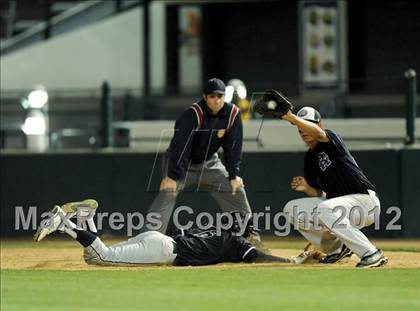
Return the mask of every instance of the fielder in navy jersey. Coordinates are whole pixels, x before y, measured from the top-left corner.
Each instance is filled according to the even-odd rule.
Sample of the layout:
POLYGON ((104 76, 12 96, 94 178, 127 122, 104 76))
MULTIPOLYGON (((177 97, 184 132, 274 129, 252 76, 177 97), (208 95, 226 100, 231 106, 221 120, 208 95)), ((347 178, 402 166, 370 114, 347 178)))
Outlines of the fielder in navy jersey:
POLYGON ((374 186, 359 167, 347 148, 339 134, 332 130, 324 129, 319 112, 311 107, 304 107, 295 114, 290 111, 286 114, 282 118, 297 127, 301 138, 309 148, 305 156, 304 167, 304 176, 295 176, 291 182, 291 188, 296 191, 305 193, 311 198, 304 198, 289 201, 284 208, 285 213, 289 215, 290 220, 304 237, 318 249, 328 255, 320 261, 324 263, 334 263, 355 254, 361 259, 356 267, 375 267, 384 265, 388 261, 381 249, 376 248, 359 229, 371 225, 374 221, 374 215, 380 211, 380 202, 374 186))

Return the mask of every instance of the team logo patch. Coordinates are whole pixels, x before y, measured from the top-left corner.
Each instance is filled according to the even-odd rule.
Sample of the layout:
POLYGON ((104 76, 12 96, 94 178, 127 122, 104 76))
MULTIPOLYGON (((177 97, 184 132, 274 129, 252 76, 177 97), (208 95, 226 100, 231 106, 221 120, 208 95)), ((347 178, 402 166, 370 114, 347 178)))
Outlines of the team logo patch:
POLYGON ((199 237, 206 238, 214 236, 217 234, 216 231, 205 231, 203 232, 198 233, 192 235, 195 235, 193 236, 199 237))
POLYGON ((318 164, 321 171, 324 172, 332 163, 327 154, 323 151, 319 153, 318 154, 318 164))
POLYGON ((222 130, 217 131, 217 137, 219 138, 223 138, 226 132, 226 130, 224 129, 220 129, 222 130))
POLYGON ((305 109, 303 109, 299 111, 298 114, 299 117, 303 117, 307 115, 308 113, 309 112, 305 109))

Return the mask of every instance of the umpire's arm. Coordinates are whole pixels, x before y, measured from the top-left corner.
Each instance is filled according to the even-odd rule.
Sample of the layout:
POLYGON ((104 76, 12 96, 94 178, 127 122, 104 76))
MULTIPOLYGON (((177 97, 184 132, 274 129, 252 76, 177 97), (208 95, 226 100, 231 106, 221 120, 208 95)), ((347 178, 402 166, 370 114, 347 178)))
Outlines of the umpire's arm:
POLYGON ((238 113, 234 121, 232 128, 226 133, 222 146, 226 162, 226 168, 228 172, 230 181, 239 176, 241 160, 242 160, 242 151, 243 131, 243 127, 241 119, 241 115, 242 114, 238 113))
POLYGON ((193 113, 192 109, 187 109, 182 115, 175 123, 175 132, 170 145, 168 175, 168 177, 176 181, 177 181, 183 178, 188 167, 189 162, 191 155, 192 142, 193 138, 194 132, 197 126, 197 121, 193 113))

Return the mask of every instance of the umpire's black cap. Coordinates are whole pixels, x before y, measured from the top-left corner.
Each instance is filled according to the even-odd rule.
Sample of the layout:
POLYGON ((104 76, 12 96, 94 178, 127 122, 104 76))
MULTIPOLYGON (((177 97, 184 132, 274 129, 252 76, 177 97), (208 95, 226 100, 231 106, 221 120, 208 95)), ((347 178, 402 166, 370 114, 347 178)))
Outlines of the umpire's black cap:
POLYGON ((225 94, 225 90, 226 88, 225 83, 221 80, 217 78, 211 78, 213 79, 208 80, 204 88, 204 93, 205 95, 217 93, 218 94, 225 94))

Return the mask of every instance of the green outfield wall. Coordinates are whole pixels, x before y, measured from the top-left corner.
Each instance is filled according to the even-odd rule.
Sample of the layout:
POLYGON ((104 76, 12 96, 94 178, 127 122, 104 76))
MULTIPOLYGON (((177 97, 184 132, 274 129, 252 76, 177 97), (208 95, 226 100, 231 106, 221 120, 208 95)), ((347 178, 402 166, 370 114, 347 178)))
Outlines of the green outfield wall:
MULTIPOLYGON (((100 202, 100 212, 110 214, 117 211, 126 215, 130 213, 134 224, 139 223, 136 212, 145 213, 157 193, 161 174, 161 155, 127 152, 103 152, 75 153, 66 153, 26 154, 2 153, 0 157, 1 161, 1 233, 2 237, 31 235, 35 230, 23 230, 26 221, 31 229, 33 224, 39 223, 41 212, 51 209, 53 205, 92 197, 100 202)), ((367 175, 377 187, 382 204, 382 210, 376 230, 373 225, 365 230, 370 236, 391 238, 420 237, 420 149, 404 149, 402 150, 383 150, 353 151, 354 156, 367 175), (397 209, 401 210, 400 217, 397 209)), ((292 177, 303 173, 303 162, 304 152, 244 153, 242 171, 250 203, 254 212, 271 212, 260 219, 260 227, 267 221, 270 229, 262 232, 273 234, 275 227, 274 215, 282 210, 287 201, 302 196, 290 190, 289 183, 292 177)), ((179 218, 182 223, 196 219, 197 214, 203 211, 217 212, 218 208, 211 196, 196 189, 189 189, 179 196, 177 206, 188 206, 194 209, 194 215, 189 215, 185 212, 181 213, 179 218)), ((126 222, 128 217, 116 223, 122 223, 121 230, 111 230, 109 226, 109 217, 105 215, 102 222, 103 231, 119 235, 127 234, 126 222)), ((296 231, 292 229, 290 235, 297 235, 296 231)), ((277 225, 282 226, 280 217, 277 225)), ((134 227, 132 234, 137 232, 134 227)))

